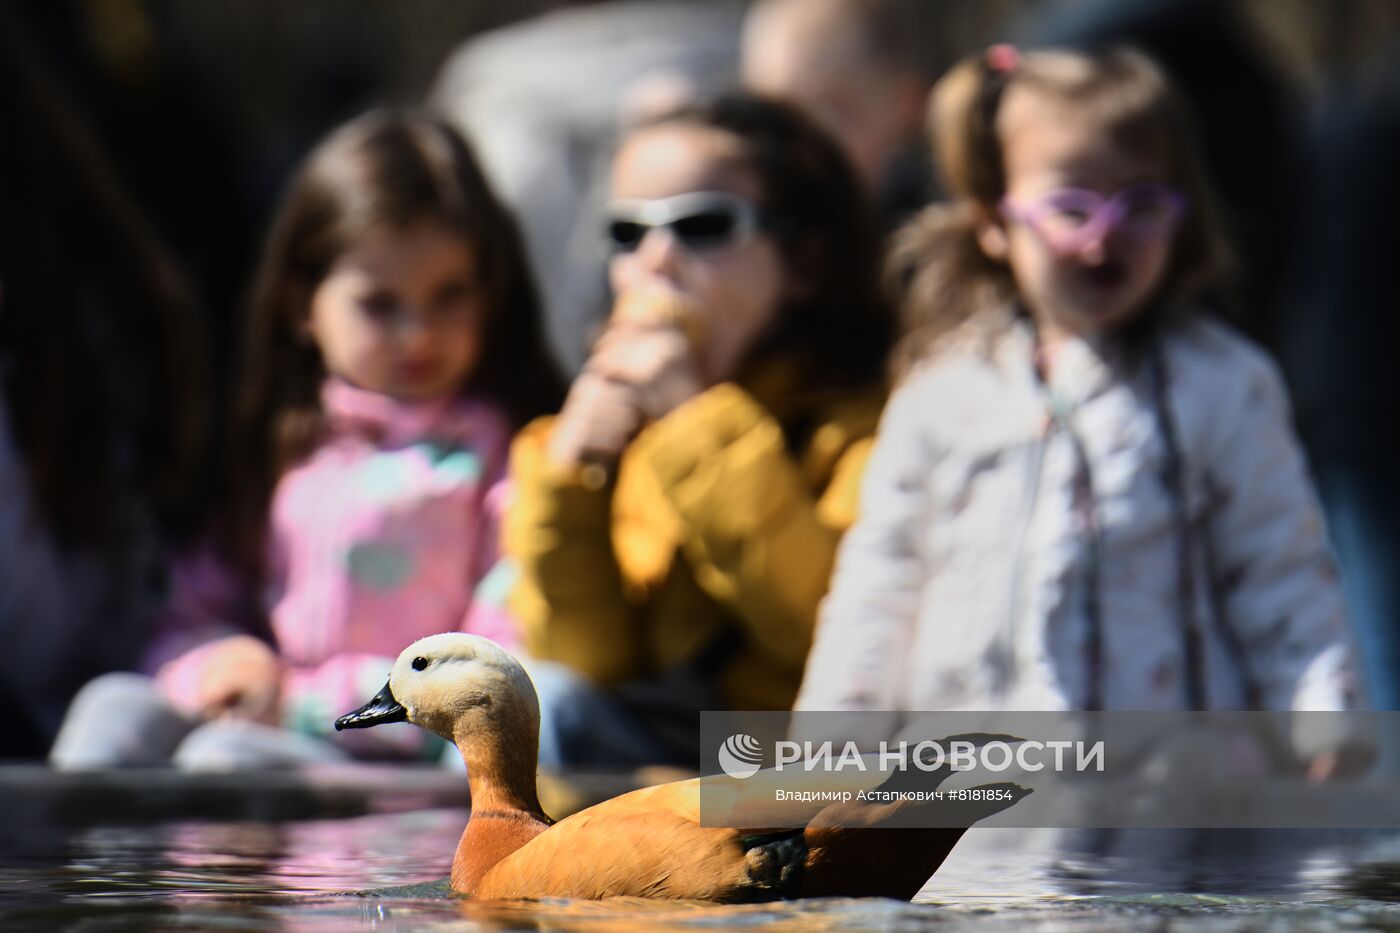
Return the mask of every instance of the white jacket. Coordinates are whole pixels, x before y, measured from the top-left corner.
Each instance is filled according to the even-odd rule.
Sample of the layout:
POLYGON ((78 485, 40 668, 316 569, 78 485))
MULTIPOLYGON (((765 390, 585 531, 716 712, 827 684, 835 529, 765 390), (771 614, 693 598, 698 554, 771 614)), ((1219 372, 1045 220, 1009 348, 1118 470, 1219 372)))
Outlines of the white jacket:
POLYGON ((1161 365, 1131 364, 1123 350, 1071 339, 1057 354, 1049 388, 1036 378, 1030 327, 1015 321, 989 333, 969 326, 895 391, 883 418, 862 490, 861 516, 843 542, 796 707, 800 709, 1050 710, 1085 708, 1091 696, 1090 564, 1099 567, 1099 690, 1104 710, 1192 709, 1188 656, 1196 656, 1200 705, 1212 709, 1352 709, 1364 705, 1336 574, 1279 375, 1263 354, 1221 324, 1193 317, 1168 329, 1151 353, 1161 365), (1071 433, 1080 439, 1093 491, 1091 512, 1084 511, 1084 474, 1071 433), (1050 416, 1051 392, 1067 413, 1060 423, 1050 416), (1180 469, 1173 471, 1168 435, 1175 437, 1180 469), (1186 628, 1198 631, 1197 651, 1187 651, 1186 628), (1189 605, 1178 601, 1184 584, 1191 592, 1189 605))

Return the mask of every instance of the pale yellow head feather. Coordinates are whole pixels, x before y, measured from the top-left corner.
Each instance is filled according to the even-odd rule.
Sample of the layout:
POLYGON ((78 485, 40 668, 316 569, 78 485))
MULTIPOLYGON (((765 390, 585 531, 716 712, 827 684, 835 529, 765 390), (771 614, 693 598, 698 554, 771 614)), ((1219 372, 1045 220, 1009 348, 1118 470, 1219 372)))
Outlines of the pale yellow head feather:
POLYGON ((446 633, 423 638, 406 648, 397 659, 388 682, 394 698, 407 710, 408 720, 451 741, 485 730, 499 729, 508 722, 514 729, 529 724, 538 729, 539 709, 535 687, 519 662, 508 652, 486 637, 457 633, 446 633))

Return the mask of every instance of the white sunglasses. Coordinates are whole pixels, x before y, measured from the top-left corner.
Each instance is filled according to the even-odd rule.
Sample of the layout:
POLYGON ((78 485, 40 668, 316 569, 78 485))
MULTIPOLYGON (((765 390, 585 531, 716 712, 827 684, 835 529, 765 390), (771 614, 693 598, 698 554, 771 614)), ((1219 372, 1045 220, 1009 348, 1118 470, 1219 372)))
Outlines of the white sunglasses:
POLYGON ((746 241, 761 228, 760 212, 755 205, 738 195, 719 191, 697 191, 659 199, 621 199, 608 202, 605 211, 605 243, 611 253, 631 252, 637 248, 650 230, 665 226, 687 250, 699 252, 737 245, 746 241))

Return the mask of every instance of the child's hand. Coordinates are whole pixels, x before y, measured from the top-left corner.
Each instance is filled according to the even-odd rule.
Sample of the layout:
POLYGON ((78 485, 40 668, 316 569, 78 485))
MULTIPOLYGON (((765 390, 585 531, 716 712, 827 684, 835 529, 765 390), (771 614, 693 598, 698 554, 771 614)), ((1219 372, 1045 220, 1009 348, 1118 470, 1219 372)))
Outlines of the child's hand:
POLYGON ((698 316, 688 300, 675 294, 634 290, 621 297, 602 337, 598 341, 582 373, 575 381, 551 436, 550 451, 555 461, 567 464, 599 463, 610 466, 647 421, 659 419, 703 389, 693 345, 699 334, 698 316))
POLYGON ((167 664, 158 674, 158 679, 175 688, 169 691, 173 702, 187 715, 206 720, 225 717, 242 719, 276 725, 280 717, 280 696, 284 664, 274 651, 263 641, 247 635, 237 635, 211 642, 167 664))
POLYGON ((587 368, 612 380, 628 384, 635 389, 638 404, 648 419, 658 420, 701 392, 704 387, 691 341, 683 328, 673 323, 644 324, 623 322, 609 327, 596 346, 587 368))
POLYGON ((562 411, 555 423, 550 440, 550 456, 557 462, 568 465, 592 463, 611 465, 641 428, 645 416, 638 404, 636 391, 631 385, 608 378, 586 367, 572 385, 562 411))

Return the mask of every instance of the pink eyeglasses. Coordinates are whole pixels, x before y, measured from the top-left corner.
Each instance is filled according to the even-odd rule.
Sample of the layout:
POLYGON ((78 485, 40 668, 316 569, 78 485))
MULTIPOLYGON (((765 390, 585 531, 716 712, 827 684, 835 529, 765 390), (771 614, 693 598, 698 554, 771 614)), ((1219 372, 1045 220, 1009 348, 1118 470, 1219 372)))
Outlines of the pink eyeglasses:
POLYGON ((1159 184, 1141 184, 1122 189, 1107 197, 1089 189, 1067 188, 1054 190, 1030 201, 1020 202, 1007 197, 1000 202, 1001 211, 1008 218, 1027 225, 1038 233, 1053 250, 1065 253, 1075 252, 1097 239, 1116 232, 1140 241, 1154 240, 1172 233, 1186 212, 1188 202, 1185 196, 1174 188, 1159 184))

